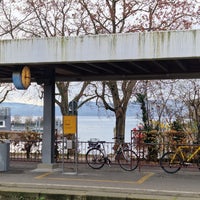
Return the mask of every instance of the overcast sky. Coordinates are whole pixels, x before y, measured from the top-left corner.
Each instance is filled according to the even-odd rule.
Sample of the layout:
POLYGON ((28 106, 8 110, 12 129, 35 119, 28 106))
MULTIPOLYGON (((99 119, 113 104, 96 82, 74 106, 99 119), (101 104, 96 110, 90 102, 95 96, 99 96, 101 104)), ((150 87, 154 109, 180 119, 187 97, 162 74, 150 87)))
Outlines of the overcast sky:
POLYGON ((14 102, 25 103, 39 105, 43 105, 43 99, 40 99, 39 96, 39 91, 38 93, 39 86, 35 83, 31 83, 31 84, 27 90, 15 90, 9 93, 8 97, 6 98, 5 102, 14 102))

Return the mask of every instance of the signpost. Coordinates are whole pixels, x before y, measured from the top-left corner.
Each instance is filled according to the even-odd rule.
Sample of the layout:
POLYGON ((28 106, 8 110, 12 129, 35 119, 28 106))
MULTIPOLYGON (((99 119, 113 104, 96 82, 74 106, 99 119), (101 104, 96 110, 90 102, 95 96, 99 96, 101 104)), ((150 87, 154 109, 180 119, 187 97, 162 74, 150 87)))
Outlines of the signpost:
MULTIPOLYGON (((69 107, 68 114, 69 115, 63 116, 63 172, 64 170, 64 150, 65 142, 66 142, 67 148, 69 151, 68 145, 70 141, 70 140, 67 139, 67 136, 72 136, 71 143, 72 144, 74 139, 75 147, 75 169, 76 175, 78 172, 78 138, 77 121, 77 107, 78 109, 77 102, 75 101, 71 101, 68 106, 69 107), (66 137, 66 141, 65 140, 66 137)), ((70 149, 71 148, 73 145, 70 145, 70 149)))

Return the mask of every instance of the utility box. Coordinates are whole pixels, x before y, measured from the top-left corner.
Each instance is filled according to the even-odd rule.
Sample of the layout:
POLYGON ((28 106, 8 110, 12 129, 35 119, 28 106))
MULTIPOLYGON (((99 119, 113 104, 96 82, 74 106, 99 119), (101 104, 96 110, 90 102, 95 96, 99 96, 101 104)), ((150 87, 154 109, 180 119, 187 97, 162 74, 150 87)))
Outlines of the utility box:
POLYGON ((0 171, 8 171, 9 167, 10 158, 9 154, 10 150, 10 143, 0 143, 0 171))

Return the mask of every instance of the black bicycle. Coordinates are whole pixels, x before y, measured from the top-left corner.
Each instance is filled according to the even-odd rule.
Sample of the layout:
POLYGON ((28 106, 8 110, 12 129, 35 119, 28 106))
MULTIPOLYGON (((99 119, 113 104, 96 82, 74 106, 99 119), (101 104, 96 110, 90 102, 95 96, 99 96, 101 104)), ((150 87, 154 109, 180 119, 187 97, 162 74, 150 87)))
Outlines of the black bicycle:
MULTIPOLYGON (((104 145, 105 141, 101 141, 93 142, 89 141, 89 149, 86 154, 86 159, 87 163, 90 167, 94 169, 98 169, 102 168, 105 164, 111 165, 111 158, 110 160, 105 150, 105 146, 104 145)), ((137 155, 135 152, 128 148, 128 146, 122 144, 124 143, 120 142, 118 144, 117 150, 115 150, 114 157, 118 162, 119 166, 123 169, 127 171, 131 171, 136 169, 138 165, 139 160, 137 155)), ((117 138, 112 138, 115 139, 117 138)))

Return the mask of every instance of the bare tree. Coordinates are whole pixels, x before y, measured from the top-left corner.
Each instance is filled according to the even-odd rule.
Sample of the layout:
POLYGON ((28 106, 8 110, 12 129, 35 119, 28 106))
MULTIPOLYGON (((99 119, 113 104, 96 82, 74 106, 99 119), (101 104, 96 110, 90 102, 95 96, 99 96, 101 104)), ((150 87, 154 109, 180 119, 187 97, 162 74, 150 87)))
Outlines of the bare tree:
MULTIPOLYGON (((23 2, 17 1, 1 0, 0 3, 0 21, 1 19, 0 28, 0 38, 3 39, 12 39, 22 37, 23 34, 22 33, 20 30, 20 26, 30 20, 30 15, 31 14, 27 13, 24 15, 20 15, 22 7, 21 6, 23 2)), ((12 84, 8 83, 1 83, 0 86, 0 94, 1 92, 0 103, 1 103, 7 98, 10 93, 11 95, 13 91, 16 91, 14 86, 12 84)))
MULTIPOLYGON (((45 37, 68 36, 73 35, 75 31, 74 28, 74 22, 77 11, 76 7, 78 1, 74 0, 67 0, 69 1, 61 0, 42 1, 32 0, 33 1, 25 0, 21 2, 18 0, 14 1, 4 1, 1 3, 4 22, 2 26, 2 34, 9 35, 13 38, 20 38, 24 37, 28 38, 37 37, 45 37), (17 12, 17 15, 14 14, 17 12)), ((69 95, 73 96, 69 92, 71 86, 70 82, 57 82, 56 84, 57 88, 56 103, 60 106, 62 114, 65 115, 67 114, 69 99, 68 101, 69 95)), ((87 95, 83 92, 88 88, 89 82, 84 82, 79 84, 80 90, 75 90, 73 99, 77 101, 82 100, 79 104, 79 106, 83 105, 86 102, 93 98, 91 95, 87 95)), ((43 99, 43 94, 39 96, 43 99)), ((42 89, 39 90, 42 91, 42 89)))
POLYGON ((0 36, 3 40, 5 38, 7 39, 22 38, 24 34, 21 31, 21 26, 23 26, 23 24, 28 22, 29 20, 33 20, 32 19, 30 15, 32 14, 28 12, 22 14, 22 9, 23 11, 24 5, 23 7, 24 1, 22 0, 23 1, 13 0, 1 0, 0 3, 0 18, 1 22, 0 27, 0 36))
POLYGON ((73 86, 69 86, 73 84, 69 82, 57 82, 56 84, 58 91, 57 95, 56 93, 57 98, 56 99, 56 103, 60 106, 61 112, 64 115, 68 115, 69 113, 68 114, 69 107, 68 109, 69 103, 71 100, 76 101, 78 104, 79 102, 78 107, 79 108, 85 103, 95 98, 95 96, 94 94, 90 94, 88 90, 87 89, 90 82, 84 81, 86 82, 75 83, 77 84, 73 86))
POLYGON ((176 104, 175 91, 175 85, 177 81, 178 80, 155 80, 153 81, 149 81, 147 82, 148 84, 146 88, 148 95, 147 103, 148 105, 148 112, 149 120, 156 119, 157 122, 154 128, 152 124, 151 123, 152 128, 156 129, 157 130, 161 130, 161 125, 164 123, 170 123, 171 121, 172 120, 176 118, 178 111, 180 115, 180 107, 179 110, 176 104))
POLYGON ((10 92, 14 90, 14 88, 12 84, 5 83, 1 83, 0 86, 0 95, 1 93, 0 98, 0 103, 2 103, 6 98, 10 92))
MULTIPOLYGON (((126 113, 129 101, 132 95, 132 90, 136 83, 136 81, 135 81, 129 80, 131 81, 122 81, 118 82, 114 81, 105 81, 101 82, 101 89, 100 91, 97 87, 95 91, 97 98, 97 104, 99 104, 103 103, 105 109, 114 112, 116 119, 115 127, 116 131, 116 136, 124 139, 125 129, 125 127, 126 113)), ((97 86, 96 84, 95 87, 97 86)))
POLYGON ((191 80, 184 81, 186 80, 180 80, 178 86, 177 84, 178 90, 176 91, 178 91, 177 95, 179 98, 184 104, 188 109, 189 113, 188 117, 185 119, 191 119, 191 128, 192 132, 196 132, 195 139, 199 144, 200 140, 200 81, 195 79, 191 80), (193 128, 194 126, 195 128, 195 129, 193 128))
POLYGON ((23 24, 23 28, 21 25, 21 29, 25 34, 26 32, 26 37, 49 37, 64 36, 68 36, 72 34, 73 32, 71 29, 72 24, 73 14, 75 11, 76 4, 76 0, 67 0, 69 1, 61 0, 41 1, 33 0, 31 1, 27 0, 26 5, 23 10, 23 14, 29 13, 32 19, 23 24))
MULTIPOLYGON (((197 7, 197 1, 177 0, 178 1, 166 0, 146 0, 142 1, 132 0, 110 0, 100 1, 80 0, 81 8, 81 16, 85 16, 82 19, 81 27, 85 32, 85 34, 102 34, 122 33, 142 31, 174 30, 181 29, 189 29, 192 25, 197 23, 198 14, 199 12, 199 3, 197 7)), ((127 105, 131 97, 130 91, 132 91, 136 85, 136 81, 129 80, 131 81, 126 81, 120 82, 122 93, 119 92, 119 82, 115 81, 102 81, 102 92, 97 94, 98 100, 99 98, 106 108, 114 112, 116 117, 116 136, 124 136, 125 128, 125 120, 127 105)))
MULTIPOLYGON (((198 0, 188 1, 190 0, 179 0, 175 1, 171 0, 145 0, 141 1, 135 0, 105 0, 101 1, 97 0, 68 0, 70 1, 60 0, 41 1, 35 0, 24 0, 19 11, 18 16, 22 19, 27 19, 13 29, 10 23, 8 29, 0 28, 3 30, 10 30, 11 35, 12 30, 19 31, 18 37, 24 36, 29 37, 44 37, 65 36, 76 35, 99 34, 125 33, 130 32, 167 30, 188 29, 198 22, 199 16, 199 5, 198 0)), ((136 81, 129 80, 120 82, 114 81, 105 81, 101 83, 102 92, 96 92, 97 98, 101 100, 106 108, 114 112, 116 117, 116 132, 117 136, 124 136, 125 118, 128 102, 131 97, 130 93, 135 87, 136 81), (107 97, 109 94, 109 102, 107 97), (121 93, 118 89, 121 88, 121 93)), ((62 112, 66 112, 66 104, 65 100, 69 83, 58 83, 57 85, 62 95, 61 101, 65 107, 62 112)), ((18 0, 15 0, 15 3, 22 3, 18 0)), ((79 97, 75 97, 79 101, 79 97)))

